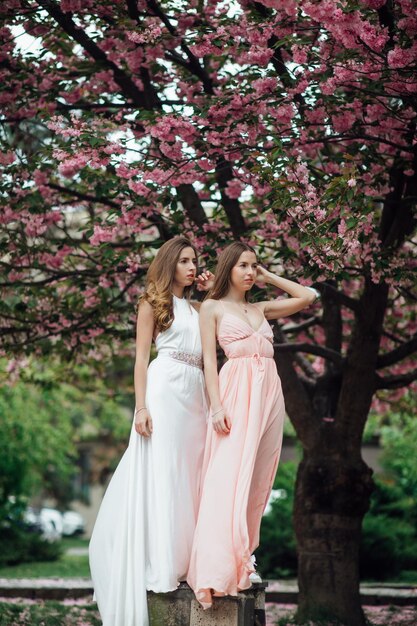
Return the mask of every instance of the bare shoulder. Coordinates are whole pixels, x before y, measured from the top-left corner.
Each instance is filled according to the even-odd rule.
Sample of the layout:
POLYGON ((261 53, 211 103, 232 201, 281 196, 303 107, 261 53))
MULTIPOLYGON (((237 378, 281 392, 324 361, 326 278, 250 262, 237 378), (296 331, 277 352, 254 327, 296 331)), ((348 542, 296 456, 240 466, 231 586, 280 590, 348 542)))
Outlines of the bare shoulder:
POLYGON ((155 327, 154 312, 153 308, 150 303, 144 300, 141 300, 138 307, 137 316, 137 324, 136 326, 137 330, 136 337, 137 345, 140 346, 147 351, 149 349, 152 339, 155 327))
POLYGON ((209 298, 204 300, 201 304, 201 309, 202 311, 213 312, 217 310, 220 305, 218 300, 214 300, 214 299, 209 298))
POLYGON ((216 318, 220 309, 220 305, 218 300, 210 299, 210 298, 205 300, 201 305, 200 310, 200 314, 207 318, 213 316, 216 318))
POLYGON ((258 302, 250 303, 258 309, 265 315, 266 315, 266 310, 269 303, 269 301, 260 301, 258 302))
POLYGON ((143 319, 153 319, 154 315, 154 311, 152 306, 149 302, 145 300, 141 300, 138 307, 138 318, 139 316, 143 319))

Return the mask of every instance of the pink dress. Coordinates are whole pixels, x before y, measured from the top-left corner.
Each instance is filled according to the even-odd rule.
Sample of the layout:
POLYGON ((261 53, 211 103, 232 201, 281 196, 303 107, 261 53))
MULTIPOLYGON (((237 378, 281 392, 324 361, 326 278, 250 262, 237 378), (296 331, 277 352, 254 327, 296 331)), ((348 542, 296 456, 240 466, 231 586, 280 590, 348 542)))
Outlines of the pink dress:
POLYGON ((209 425, 203 465, 201 499, 187 580, 203 608, 210 608, 213 595, 232 595, 251 586, 249 576, 254 570, 251 555, 259 544, 259 533, 262 515, 268 500, 276 472, 281 448, 285 410, 281 384, 273 357, 273 333, 265 317, 257 331, 242 319, 225 311, 218 328, 218 340, 228 359, 219 374, 219 386, 222 405, 232 424, 230 435, 218 435, 209 425))

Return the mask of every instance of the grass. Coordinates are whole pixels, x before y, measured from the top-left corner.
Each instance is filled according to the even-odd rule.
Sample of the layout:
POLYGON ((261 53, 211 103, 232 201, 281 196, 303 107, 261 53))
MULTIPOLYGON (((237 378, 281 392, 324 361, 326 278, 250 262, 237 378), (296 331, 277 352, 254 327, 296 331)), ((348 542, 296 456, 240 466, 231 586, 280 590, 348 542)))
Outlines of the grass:
POLYGON ((89 540, 90 539, 86 539, 79 537, 66 537, 64 538, 63 538, 61 544, 62 542, 63 549, 64 551, 70 548, 88 548, 89 540))
POLYGON ((54 577, 63 578, 71 578, 86 577, 90 578, 90 573, 88 560, 88 556, 69 556, 64 554, 61 558, 55 561, 24 563, 13 566, 0 567, 0 578, 50 578, 54 577))
POLYGON ((101 622, 96 605, 78 602, 68 602, 62 603, 51 601, 46 602, 28 603, 10 603, 0 602, 0 626, 32 626, 36 625, 49 626, 101 626, 101 622))
POLYGON ((87 548, 90 540, 76 537, 62 539, 63 555, 56 561, 40 561, 28 563, 22 563, 17 565, 0 567, 0 578, 74 578, 85 577, 90 578, 90 573, 88 559, 88 555, 76 556, 65 554, 68 549, 75 548, 87 548))
POLYGON ((417 584, 417 571, 415 570, 403 570, 399 575, 395 581, 395 582, 402 583, 413 584, 417 584))

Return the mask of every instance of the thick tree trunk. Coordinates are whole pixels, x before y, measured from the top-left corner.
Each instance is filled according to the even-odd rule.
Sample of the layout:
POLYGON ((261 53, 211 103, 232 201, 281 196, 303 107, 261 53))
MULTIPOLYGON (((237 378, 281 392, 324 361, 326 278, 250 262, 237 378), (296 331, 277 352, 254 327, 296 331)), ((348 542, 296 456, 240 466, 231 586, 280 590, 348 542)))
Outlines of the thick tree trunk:
POLYGON ((337 619, 348 626, 365 626, 365 620, 361 607, 359 595, 359 579, 358 552, 360 540, 362 519, 368 508, 370 495, 372 491, 372 472, 361 460, 354 462, 334 455, 326 456, 318 445, 312 450, 306 451, 298 471, 294 515, 294 524, 298 547, 298 565, 299 599, 297 618, 301 621, 316 619, 337 619))
MULTIPOLYGON (((300 592, 297 617, 301 621, 316 619, 336 619, 349 626, 366 626, 360 602, 358 559, 362 520, 368 508, 373 487, 372 472, 361 459, 362 434, 375 390, 377 359, 388 290, 385 284, 375 284, 366 278, 361 297, 355 307, 355 319, 346 356, 341 356, 341 364, 327 364, 325 372, 314 380, 304 382, 296 371, 290 354, 278 352, 276 359, 283 386, 287 410, 303 446, 304 456, 298 471, 294 512, 294 521, 299 561, 298 575, 300 592)), ((323 297, 326 348, 341 353, 341 318, 335 303, 323 297)))

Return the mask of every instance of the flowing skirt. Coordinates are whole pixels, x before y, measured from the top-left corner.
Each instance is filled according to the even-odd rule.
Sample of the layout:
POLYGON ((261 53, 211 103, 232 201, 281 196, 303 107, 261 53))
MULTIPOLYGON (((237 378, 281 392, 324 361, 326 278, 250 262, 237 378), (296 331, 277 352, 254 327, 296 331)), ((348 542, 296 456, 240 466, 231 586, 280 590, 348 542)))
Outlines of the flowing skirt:
POLYGON ((236 595, 239 590, 251 587, 249 576, 254 570, 251 554, 259 544, 259 534, 261 519, 271 491, 280 455, 285 411, 281 384, 273 359, 264 359, 264 366, 260 368, 255 359, 237 358, 228 361, 220 372, 219 383, 221 402, 232 423, 230 435, 218 435, 209 425, 203 469, 203 482, 200 508, 187 580, 204 608, 210 608, 213 595, 236 595))
POLYGON ((185 580, 189 562, 198 509, 199 489, 206 431, 207 411, 203 374, 199 369, 166 357, 158 356, 148 368, 146 404, 153 420, 153 435, 148 439, 139 436, 132 427, 128 447, 111 480, 104 497, 96 522, 90 544, 90 565, 96 598, 104 626, 149 626, 146 591, 167 592, 176 589, 180 581, 185 580))

